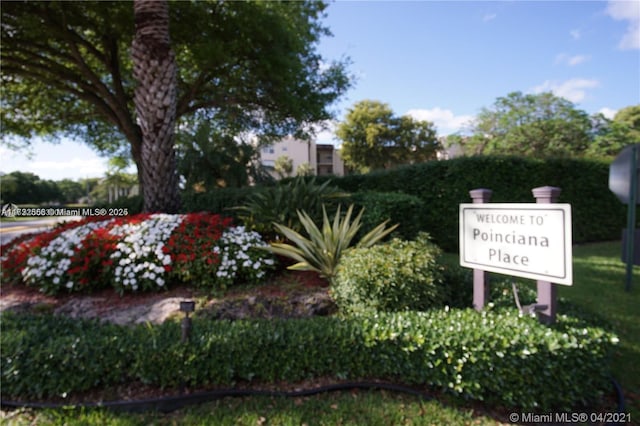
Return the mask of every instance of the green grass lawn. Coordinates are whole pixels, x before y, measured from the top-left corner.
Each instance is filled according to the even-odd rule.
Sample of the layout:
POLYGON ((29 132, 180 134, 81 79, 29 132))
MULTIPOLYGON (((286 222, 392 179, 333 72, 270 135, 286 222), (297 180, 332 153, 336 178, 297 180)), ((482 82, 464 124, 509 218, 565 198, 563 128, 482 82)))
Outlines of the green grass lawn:
MULTIPOLYGON (((479 405, 453 399, 424 401, 418 397, 381 391, 334 392, 333 393, 304 398, 269 398, 265 397, 229 398, 187 408, 168 414, 151 413, 137 414, 116 413, 103 410, 16 411, 3 413, 2 423, 10 425, 34 424, 51 425, 183 425, 232 425, 391 425, 429 425, 433 424, 462 425, 505 424, 484 410, 475 410, 479 405)), ((613 375, 621 383, 627 398, 627 406, 636 424, 640 418, 640 367, 637 362, 640 358, 640 272, 635 271, 632 292, 624 291, 625 265, 619 260, 620 242, 581 245, 574 248, 574 286, 560 286, 559 296, 578 305, 589 314, 603 318, 619 336, 620 343, 612 358, 613 375)), ((446 261, 457 262, 457 254, 447 254, 446 261)), ((503 415, 509 410, 501 410, 503 415)))
POLYGON ((627 402, 636 422, 640 422, 640 350, 640 267, 634 267, 631 292, 625 291, 626 265, 620 261, 621 242, 610 242, 608 243, 588 244, 574 247, 574 285, 570 287, 560 286, 559 296, 569 299, 593 314, 601 316, 609 322, 620 339, 620 343, 612 358, 613 375, 621 384, 627 397, 627 402))
POLYGON ((175 425, 252 425, 369 425, 373 426, 404 425, 494 425, 499 424, 491 417, 475 415, 472 409, 458 409, 433 400, 424 401, 417 397, 383 391, 369 391, 345 392, 347 391, 302 398, 279 398, 261 397, 227 398, 204 404, 189 407, 179 411, 167 414, 153 413, 136 414, 130 413, 117 413, 106 410, 28 411, 15 415, 13 419, 4 419, 9 425, 116 425, 120 426, 175 425))

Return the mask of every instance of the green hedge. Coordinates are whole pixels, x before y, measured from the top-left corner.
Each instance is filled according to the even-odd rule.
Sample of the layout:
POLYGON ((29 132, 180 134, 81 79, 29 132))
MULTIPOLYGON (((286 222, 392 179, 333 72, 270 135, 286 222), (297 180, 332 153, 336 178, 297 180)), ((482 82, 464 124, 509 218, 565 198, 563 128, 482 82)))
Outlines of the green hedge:
MULTIPOLYGON (((250 194, 255 191, 255 187, 244 187, 242 188, 219 188, 208 191, 209 192, 198 193, 190 191, 185 191, 181 193, 181 213, 186 213, 209 212, 223 215, 231 217, 236 217, 238 213, 230 208, 242 205, 250 194)), ((137 195, 130 197, 122 197, 115 201, 104 206, 108 208, 126 208, 130 215, 142 212, 143 204, 142 196, 137 195)))
POLYGON ((143 209, 143 199, 141 195, 136 195, 128 197, 121 197, 111 203, 108 203, 103 206, 101 205, 94 207, 103 207, 108 209, 126 209, 127 215, 132 215, 141 213, 143 209))
POLYGON ((423 227, 420 221, 424 208, 424 204, 420 198, 412 195, 396 192, 383 192, 365 191, 351 194, 350 201, 356 206, 355 211, 360 211, 361 208, 366 208, 362 218, 362 226, 360 232, 362 235, 386 220, 390 220, 389 225, 399 224, 399 226, 393 234, 407 240, 415 238, 423 227))
POLYGON ((188 192, 183 192, 181 196, 182 202, 181 213, 188 213, 205 211, 219 214, 230 217, 237 217, 239 212, 232 208, 243 205, 247 199, 249 195, 255 191, 257 187, 243 187, 241 188, 219 188, 202 193, 188 192))
POLYGON ((419 385, 507 407, 538 410, 567 409, 596 401, 608 387, 608 354, 615 340, 611 334, 574 319, 560 316, 556 325, 550 328, 539 324, 534 318, 521 316, 515 311, 438 310, 427 312, 411 312, 346 318, 323 317, 295 320, 209 321, 195 319, 190 345, 180 344, 180 323, 167 322, 160 326, 116 326, 75 319, 3 314, 0 339, 2 392, 4 399, 25 400, 36 398, 65 397, 95 388, 135 382, 166 388, 177 388, 183 384, 195 387, 214 385, 232 386, 239 381, 249 381, 263 385, 285 381, 291 382, 320 377, 355 380, 376 378, 419 385))
POLYGON ((536 160, 517 157, 499 157, 479 156, 458 158, 450 160, 429 162, 361 175, 353 175, 332 179, 333 184, 347 191, 354 192, 362 191, 401 192, 419 197, 425 205, 420 220, 422 230, 428 232, 439 246, 449 252, 458 250, 458 231, 459 203, 471 203, 468 191, 479 188, 487 188, 493 190, 492 202, 515 202, 524 203, 535 202, 530 189, 542 186, 554 186, 562 189, 559 202, 572 204, 573 241, 577 243, 620 239, 620 229, 625 226, 626 208, 608 189, 609 164, 595 160, 563 159, 536 160))

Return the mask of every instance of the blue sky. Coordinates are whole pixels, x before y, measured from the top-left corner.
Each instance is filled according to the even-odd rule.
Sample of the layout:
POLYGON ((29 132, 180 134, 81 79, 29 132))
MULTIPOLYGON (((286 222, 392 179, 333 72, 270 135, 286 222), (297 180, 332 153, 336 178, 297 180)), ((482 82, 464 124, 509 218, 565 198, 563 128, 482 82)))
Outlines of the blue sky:
MULTIPOLYGON (((602 112, 609 116, 622 107, 640 103, 640 0, 622 0, 618 1, 530 1, 492 2, 470 1, 338 1, 329 5, 325 22, 335 36, 321 40, 319 51, 326 59, 351 58, 350 70, 356 77, 355 85, 335 107, 339 121, 354 103, 364 99, 378 100, 389 104, 397 115, 407 114, 434 122, 441 136, 458 131, 484 107, 490 107, 496 98, 514 91, 529 93, 551 91, 575 103, 577 107, 591 113, 602 112)), ((5 173, 15 170, 30 171, 46 179, 78 178, 103 175, 107 161, 98 157, 86 146, 72 142, 57 144, 35 143, 33 158, 0 147, 0 170, 5 173)), ((318 142, 335 142, 331 130, 318 134, 318 142)))

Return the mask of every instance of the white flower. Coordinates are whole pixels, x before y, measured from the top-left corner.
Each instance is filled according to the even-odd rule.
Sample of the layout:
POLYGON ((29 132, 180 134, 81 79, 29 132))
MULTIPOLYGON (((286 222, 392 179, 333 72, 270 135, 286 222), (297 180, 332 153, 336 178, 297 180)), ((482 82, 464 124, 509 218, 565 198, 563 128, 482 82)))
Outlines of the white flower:
MULTIPOLYGON (((162 277, 165 273, 164 266, 171 264, 171 257, 167 254, 163 253, 162 249, 170 238, 171 234, 180 224, 184 218, 184 215, 153 214, 148 219, 138 223, 115 227, 111 232, 117 235, 123 235, 123 239, 116 245, 116 253, 122 253, 127 255, 127 261, 134 267, 128 271, 127 276, 133 284, 132 289, 137 289, 140 283, 162 286, 166 283, 162 277)), ((115 281, 124 285, 124 281, 120 281, 120 277, 116 274, 115 281)), ((113 257, 117 257, 114 252, 113 257)))
MULTIPOLYGON (((33 284, 41 286, 47 284, 56 287, 60 285, 66 277, 69 268, 71 264, 71 258, 74 254, 73 249, 79 246, 84 239, 95 230, 101 227, 108 226, 114 219, 110 219, 104 221, 85 223, 63 231, 54 238, 45 246, 41 248, 40 253, 29 258, 27 262, 27 266, 22 270, 23 277, 27 283, 33 284)), ((65 286, 69 288, 69 282, 74 283, 70 281, 66 282, 65 286)))

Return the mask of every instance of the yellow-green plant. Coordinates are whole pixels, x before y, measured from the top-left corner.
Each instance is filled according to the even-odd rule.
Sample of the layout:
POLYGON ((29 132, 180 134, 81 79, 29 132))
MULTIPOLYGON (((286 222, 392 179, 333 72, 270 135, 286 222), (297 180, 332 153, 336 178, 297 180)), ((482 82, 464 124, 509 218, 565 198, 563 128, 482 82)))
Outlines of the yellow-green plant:
MULTIPOLYGON (((352 221, 353 205, 350 205, 342 218, 339 205, 332 223, 329 219, 323 205, 322 209, 323 217, 321 230, 306 212, 298 210, 297 212, 300 222, 308 235, 308 238, 285 225, 274 223, 275 227, 284 237, 295 245, 284 243, 271 243, 269 249, 273 253, 294 259, 299 262, 287 268, 294 270, 309 270, 314 271, 329 279, 333 278, 342 255, 350 246, 361 226, 361 220, 364 210, 363 208, 352 221)), ((386 229, 388 220, 377 226, 365 235, 356 243, 354 247, 371 247, 397 228, 397 224, 386 229)))

